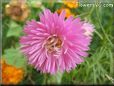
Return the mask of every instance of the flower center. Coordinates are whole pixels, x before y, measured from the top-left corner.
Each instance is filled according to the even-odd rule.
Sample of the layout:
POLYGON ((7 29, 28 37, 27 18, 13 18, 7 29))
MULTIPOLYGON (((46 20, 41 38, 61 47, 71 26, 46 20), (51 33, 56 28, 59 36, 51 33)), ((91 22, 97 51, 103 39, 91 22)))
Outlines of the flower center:
POLYGON ((22 11, 21 7, 17 6, 13 6, 12 9, 12 15, 19 16, 21 16, 22 15, 22 11))
POLYGON ((45 46, 49 53, 54 52, 56 52, 61 48, 62 42, 59 37, 55 36, 52 36, 48 38, 46 42, 45 46))

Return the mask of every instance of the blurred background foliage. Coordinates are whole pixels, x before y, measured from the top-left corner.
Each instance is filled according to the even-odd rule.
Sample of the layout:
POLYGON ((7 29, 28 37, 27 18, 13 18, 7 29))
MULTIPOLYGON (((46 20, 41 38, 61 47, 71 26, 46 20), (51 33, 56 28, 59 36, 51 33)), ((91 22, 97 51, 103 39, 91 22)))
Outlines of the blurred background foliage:
MULTIPOLYGON (((82 7, 70 8, 63 3, 53 2, 50 0, 47 2, 41 2, 38 0, 27 0, 26 4, 28 5, 28 8, 30 11, 28 18, 27 18, 23 21, 18 21, 11 18, 11 15, 7 16, 5 13, 5 9, 6 5, 10 2, 6 1, 8 2, 3 1, 2 6, 2 56, 3 54, 2 59, 4 59, 5 60, 7 64, 11 65, 17 68, 21 68, 24 70, 24 74, 23 79, 17 84, 114 84, 114 21, 114 9, 111 7, 82 7), (95 25, 95 31, 94 33, 92 42, 90 46, 90 50, 88 51, 89 55, 86 59, 85 57, 85 62, 84 62, 76 67, 75 70, 70 71, 69 73, 65 72, 63 74, 53 75, 47 74, 43 74, 38 71, 37 71, 30 65, 28 65, 26 60, 25 56, 23 56, 19 49, 20 49, 19 39, 23 34, 23 28, 26 22, 26 21, 34 19, 37 20, 39 20, 39 13, 41 13, 43 9, 48 8, 53 12, 57 11, 58 9, 65 8, 69 9, 71 13, 72 14, 76 17, 80 17, 84 20, 85 19, 89 21, 95 25)), ((3 77, 6 78, 8 77, 3 77)))

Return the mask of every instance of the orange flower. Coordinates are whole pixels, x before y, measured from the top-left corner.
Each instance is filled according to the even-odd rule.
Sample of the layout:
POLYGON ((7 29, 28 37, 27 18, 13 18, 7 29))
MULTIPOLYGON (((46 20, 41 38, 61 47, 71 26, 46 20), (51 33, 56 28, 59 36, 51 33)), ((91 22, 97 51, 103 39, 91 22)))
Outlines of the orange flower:
POLYGON ((23 79, 24 73, 23 69, 14 67, 14 66, 7 64, 6 63, 3 59, 1 62, 2 66, 2 84, 6 84, 4 85, 8 84, 6 85, 11 84, 17 84, 23 79))
POLYGON ((70 16, 74 16, 73 12, 72 14, 70 10, 71 9, 65 8, 61 8, 57 10, 58 15, 59 14, 63 11, 61 10, 65 10, 66 14, 66 18, 68 18, 70 16))
POLYGON ((10 16, 13 20, 20 21, 24 21, 28 16, 30 11, 27 5, 24 0, 11 0, 11 2, 5 6, 5 11, 6 15, 10 16))
POLYGON ((63 3, 69 7, 70 8, 77 8, 79 5, 78 0, 63 0, 63 3))

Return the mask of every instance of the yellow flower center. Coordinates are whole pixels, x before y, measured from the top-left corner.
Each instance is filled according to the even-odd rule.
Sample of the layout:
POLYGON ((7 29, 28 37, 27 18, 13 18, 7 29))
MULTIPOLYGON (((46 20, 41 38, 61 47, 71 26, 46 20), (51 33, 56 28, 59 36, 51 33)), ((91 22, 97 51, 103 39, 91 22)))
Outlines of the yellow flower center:
POLYGON ((48 38, 46 42, 45 46, 49 53, 58 51, 61 47, 62 43, 62 42, 59 37, 55 36, 52 36, 48 38))

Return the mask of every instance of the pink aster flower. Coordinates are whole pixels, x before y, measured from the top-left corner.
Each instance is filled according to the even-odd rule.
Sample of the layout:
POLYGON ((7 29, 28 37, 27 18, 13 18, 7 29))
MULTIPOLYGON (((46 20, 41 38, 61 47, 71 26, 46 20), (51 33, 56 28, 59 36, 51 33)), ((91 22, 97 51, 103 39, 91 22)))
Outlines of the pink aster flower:
POLYGON ((85 21, 82 27, 84 30, 85 28, 85 33, 84 33, 86 36, 91 37, 93 35, 94 29, 92 28, 94 28, 93 24, 88 23, 90 22, 85 21))
POLYGON ((93 30, 93 26, 91 26, 91 24, 81 21, 80 18, 78 18, 74 19, 71 15, 69 18, 65 19, 65 11, 62 11, 60 15, 59 16, 56 12, 54 13, 50 12, 50 10, 46 9, 43 14, 40 14, 40 21, 37 21, 33 20, 29 22, 27 22, 27 24, 24 29, 26 36, 21 37, 20 42, 22 44, 21 48, 22 52, 26 55, 27 58, 29 63, 33 65, 37 70, 39 70, 44 73, 48 73, 55 74, 58 70, 62 72, 65 71, 69 72, 70 70, 75 68, 76 66, 84 61, 83 57, 85 57, 88 55, 87 51, 89 50, 89 46, 91 41, 91 35, 85 35, 86 31, 88 32, 86 33, 91 33, 92 35, 93 30), (89 29, 91 30, 88 30, 89 29))

